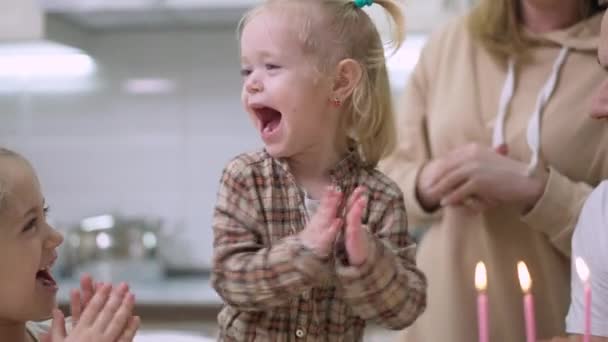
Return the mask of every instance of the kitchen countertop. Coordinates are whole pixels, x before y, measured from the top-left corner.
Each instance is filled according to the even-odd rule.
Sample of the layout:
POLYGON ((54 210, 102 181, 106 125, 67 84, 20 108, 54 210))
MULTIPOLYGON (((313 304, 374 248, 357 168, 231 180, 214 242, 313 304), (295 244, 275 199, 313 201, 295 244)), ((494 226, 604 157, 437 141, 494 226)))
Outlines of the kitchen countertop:
MULTIPOLYGON (((210 278, 206 276, 177 276, 150 281, 134 281, 129 283, 136 297, 137 314, 142 318, 142 327, 134 342, 163 342, 167 341, 178 342, 208 342, 216 340, 217 330, 217 316, 222 305, 222 301, 210 284, 210 278)), ((60 287, 57 297, 59 306, 67 313, 69 312, 69 291, 79 287, 79 282, 74 279, 57 279, 60 287)), ((397 340, 399 332, 391 332, 372 324, 366 331, 364 341, 371 342, 397 340)))
MULTIPOLYGON (((161 278, 154 281, 135 281, 129 283, 131 290, 135 295, 137 305, 152 306, 193 307, 216 307, 221 306, 222 300, 211 286, 209 277, 205 276, 184 276, 180 277, 161 278)), ((79 281, 75 279, 58 279, 59 289, 57 296, 58 305, 69 305, 69 292, 73 289, 79 288, 79 281)))

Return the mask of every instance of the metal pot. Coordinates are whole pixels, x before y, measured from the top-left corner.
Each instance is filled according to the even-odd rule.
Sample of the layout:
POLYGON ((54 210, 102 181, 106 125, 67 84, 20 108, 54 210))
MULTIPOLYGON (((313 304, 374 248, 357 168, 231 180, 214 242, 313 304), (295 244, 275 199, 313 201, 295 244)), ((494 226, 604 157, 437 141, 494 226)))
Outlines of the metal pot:
POLYGON ((61 275, 65 277, 78 277, 84 273, 90 273, 97 281, 118 281, 149 280, 161 278, 163 272, 158 256, 158 240, 162 225, 159 219, 128 218, 115 215, 101 215, 83 219, 66 233, 65 244, 63 249, 64 259, 61 275))

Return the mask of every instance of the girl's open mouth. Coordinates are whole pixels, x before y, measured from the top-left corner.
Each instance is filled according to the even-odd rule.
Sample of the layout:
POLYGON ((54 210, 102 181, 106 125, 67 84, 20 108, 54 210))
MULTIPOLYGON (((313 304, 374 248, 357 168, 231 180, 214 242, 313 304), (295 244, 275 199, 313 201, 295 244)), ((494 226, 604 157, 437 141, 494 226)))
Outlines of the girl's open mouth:
POLYGON ((261 107, 259 108, 255 108, 254 110, 261 124, 261 132, 264 137, 268 137, 276 131, 279 126, 281 122, 282 116, 281 112, 269 107, 261 107))
POLYGON ((55 290, 58 288, 55 280, 51 274, 49 268, 45 268, 40 270, 36 273, 36 281, 41 285, 46 288, 53 290, 55 290))

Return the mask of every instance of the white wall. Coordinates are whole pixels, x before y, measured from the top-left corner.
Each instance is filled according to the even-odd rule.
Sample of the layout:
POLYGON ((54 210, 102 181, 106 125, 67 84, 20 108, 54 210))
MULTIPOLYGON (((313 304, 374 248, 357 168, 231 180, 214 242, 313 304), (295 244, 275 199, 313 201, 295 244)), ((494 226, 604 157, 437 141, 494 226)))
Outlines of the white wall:
POLYGON ((42 10, 36 0, 4 0, 0 2, 0 41, 20 41, 25 40, 40 39, 43 33, 44 20, 42 10))
MULTIPOLYGON (((184 261, 202 265, 209 264, 212 245, 211 216, 221 169, 227 160, 241 151, 256 149, 260 143, 239 103, 240 85, 237 44, 232 30, 199 32, 191 31, 155 33, 121 32, 92 36, 90 53, 99 65, 93 88, 79 92, 69 91, 64 93, 24 92, 14 83, 12 92, 5 90, 0 96, 0 144, 14 148, 28 157, 38 170, 53 217, 61 225, 72 224, 82 217, 116 211, 128 215, 162 216, 170 227, 184 226, 183 247, 184 261), (130 95, 121 90, 121 83, 131 77, 162 77, 177 81, 177 87, 174 93, 158 95, 130 95)), ((24 86, 36 87, 35 81, 24 86)))

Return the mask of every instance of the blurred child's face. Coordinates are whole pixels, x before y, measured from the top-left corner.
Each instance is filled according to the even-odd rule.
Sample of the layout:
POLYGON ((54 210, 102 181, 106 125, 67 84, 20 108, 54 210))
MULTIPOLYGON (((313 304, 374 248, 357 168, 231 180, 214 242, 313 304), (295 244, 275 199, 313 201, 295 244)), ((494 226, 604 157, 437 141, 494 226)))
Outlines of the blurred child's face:
POLYGON ((57 285, 48 272, 57 256, 55 249, 62 243, 62 236, 47 224, 45 216, 45 205, 38 180, 31 167, 25 162, 17 158, 0 156, 0 178, 7 185, 9 192, 0 206, 0 321, 20 322, 47 319, 55 305, 55 297, 57 290, 57 285))
POLYGON ((294 17, 282 12, 266 9, 252 17, 243 30, 241 38, 241 59, 243 79, 242 101, 260 134, 268 153, 275 157, 291 157, 297 154, 327 149, 333 142, 337 125, 337 114, 330 110, 331 104, 332 78, 327 75, 322 75, 316 67, 318 60, 304 53, 303 46, 293 23, 294 17))
MULTIPOLYGON (((598 118, 608 118, 608 76, 596 91, 592 99, 591 112, 592 116, 598 118)), ((604 14, 602 22, 598 51, 598 61, 604 69, 608 70, 608 11, 604 14)))

